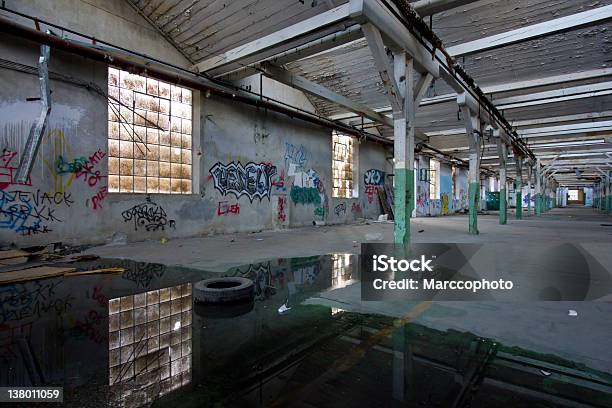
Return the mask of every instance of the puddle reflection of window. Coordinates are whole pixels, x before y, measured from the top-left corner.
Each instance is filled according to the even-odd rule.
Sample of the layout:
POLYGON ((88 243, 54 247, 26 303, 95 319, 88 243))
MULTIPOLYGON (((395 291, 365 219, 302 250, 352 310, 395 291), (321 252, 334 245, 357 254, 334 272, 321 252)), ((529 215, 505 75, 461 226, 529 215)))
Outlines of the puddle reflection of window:
POLYGON ((341 288, 351 284, 352 273, 351 254, 336 254, 332 256, 332 281, 331 285, 332 289, 341 288))
POLYGON ((340 308, 332 307, 331 310, 331 314, 332 316, 336 315, 345 311, 345 310, 340 308))
POLYGON ((156 398, 191 382, 192 326, 192 284, 188 283, 181 285, 113 299, 109 300, 109 383, 126 406, 136 406, 148 403, 156 398))

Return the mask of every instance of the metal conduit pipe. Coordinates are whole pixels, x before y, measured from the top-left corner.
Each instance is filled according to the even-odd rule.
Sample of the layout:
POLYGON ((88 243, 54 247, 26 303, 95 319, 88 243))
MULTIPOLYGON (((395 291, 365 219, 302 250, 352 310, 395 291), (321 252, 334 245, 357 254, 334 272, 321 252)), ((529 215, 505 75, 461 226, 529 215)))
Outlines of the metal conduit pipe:
POLYGON ((48 45, 54 48, 114 66, 130 72, 145 75, 150 75, 160 80, 207 92, 211 94, 238 102, 272 111, 360 138, 364 138, 373 142, 393 146, 393 141, 373 134, 360 131, 350 126, 303 111, 268 100, 249 95, 229 87, 225 88, 199 75, 166 68, 153 61, 140 57, 141 61, 126 56, 118 52, 99 48, 71 40, 62 38, 33 29, 27 27, 3 17, 0 17, 0 32, 10 34, 36 42, 48 45))

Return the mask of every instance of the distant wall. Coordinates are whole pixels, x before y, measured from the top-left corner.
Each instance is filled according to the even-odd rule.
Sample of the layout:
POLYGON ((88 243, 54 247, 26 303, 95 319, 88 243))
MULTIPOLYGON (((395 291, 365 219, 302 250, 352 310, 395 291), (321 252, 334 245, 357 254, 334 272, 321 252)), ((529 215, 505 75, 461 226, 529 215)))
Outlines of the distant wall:
POLYGON ((468 189, 467 174, 467 169, 456 167, 454 177, 452 171, 452 167, 446 163, 440 163, 440 172, 439 176, 440 190, 440 198, 431 198, 429 192, 430 182, 419 179, 419 173, 423 170, 429 169, 429 158, 424 156, 418 155, 415 160, 417 165, 416 196, 416 216, 435 216, 451 214, 468 208, 468 204, 467 193, 468 189))

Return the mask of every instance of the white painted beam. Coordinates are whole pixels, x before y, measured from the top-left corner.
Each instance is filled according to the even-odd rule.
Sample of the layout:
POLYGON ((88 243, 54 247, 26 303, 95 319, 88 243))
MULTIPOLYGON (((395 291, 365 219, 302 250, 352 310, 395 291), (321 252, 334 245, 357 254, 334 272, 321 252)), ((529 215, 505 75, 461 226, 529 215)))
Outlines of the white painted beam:
MULTIPOLYGON (((484 94, 493 94, 503 92, 520 90, 543 86, 567 83, 581 80, 612 76, 612 68, 605 68, 601 69, 578 72, 570 74, 546 77, 535 80, 513 82, 489 86, 484 86, 482 89, 484 94)), ((451 93, 428 98, 423 98, 419 106, 424 106, 433 105, 453 101, 457 98, 457 93, 451 93)), ((392 109, 389 107, 379 109, 379 112, 387 112, 392 109)), ((557 102, 556 99, 552 101, 543 103, 548 103, 557 102)), ((611 113, 612 111, 606 111, 601 114, 611 113)), ((493 100, 496 105, 501 102, 493 100)), ((536 103, 531 103, 531 105, 536 105, 536 103)))
MULTIPOLYGON (((361 3, 362 7, 361 11, 365 19, 379 30, 385 38, 386 44, 393 48, 406 51, 411 56, 414 61, 415 67, 419 73, 429 72, 436 78, 440 77, 439 63, 432 59, 431 55, 404 25, 380 0, 354 0, 350 3, 361 3)), ((365 25, 361 25, 363 30, 365 25)), ((364 34, 367 36, 364 29, 364 34)))
POLYGON ((603 91, 599 91, 586 93, 582 94, 559 97, 519 103, 497 106, 498 110, 505 110, 518 108, 531 106, 546 105, 544 104, 558 103, 572 100, 585 99, 603 96, 612 94, 612 90, 605 90, 603 91))
POLYGON ((612 121, 601 121, 597 122, 578 123, 562 125, 536 128, 524 129, 516 131, 521 138, 527 138, 553 136, 576 134, 597 132, 612 131, 612 121))
POLYGON ((558 85, 571 82, 612 76, 612 68, 600 68, 602 69, 597 69, 546 77, 531 80, 519 81, 510 83, 485 86, 482 89, 485 94, 505 92, 534 88, 551 85, 558 85))
POLYGON ((403 101, 399 87, 395 80, 393 73, 393 68, 389 62, 389 58, 386 52, 381 34, 377 27, 369 23, 362 25, 362 30, 366 39, 382 82, 394 113, 399 114, 403 112, 403 101))
POLYGON ((596 24, 598 24, 612 18, 612 5, 596 8, 583 12, 547 21, 491 36, 472 41, 447 48, 447 52, 451 55, 456 57, 481 52, 535 39, 541 37, 569 30, 596 24))
POLYGON ((593 84, 564 88, 509 97, 493 100, 498 109, 508 109, 526 106, 538 105, 560 101, 603 95, 612 93, 612 81, 593 84))
POLYGON ((582 120, 603 119, 612 117, 612 109, 607 111, 599 112, 594 112, 579 114, 560 116, 544 118, 510 121, 511 125, 515 127, 524 127, 529 126, 563 122, 576 121, 582 120))
POLYGON ((228 51, 220 55, 209 58, 195 65, 193 69, 199 72, 206 72, 213 76, 224 74, 248 64, 259 61, 292 48, 299 46, 344 29, 350 20, 351 11, 351 3, 346 3, 310 18, 228 51))
POLYGON ((261 66, 264 73, 271 78, 292 87, 341 106, 352 112, 359 114, 390 127, 393 128, 393 121, 388 117, 376 112, 361 104, 351 100, 317 83, 308 80, 298 75, 293 74, 284 69, 268 63, 261 66))

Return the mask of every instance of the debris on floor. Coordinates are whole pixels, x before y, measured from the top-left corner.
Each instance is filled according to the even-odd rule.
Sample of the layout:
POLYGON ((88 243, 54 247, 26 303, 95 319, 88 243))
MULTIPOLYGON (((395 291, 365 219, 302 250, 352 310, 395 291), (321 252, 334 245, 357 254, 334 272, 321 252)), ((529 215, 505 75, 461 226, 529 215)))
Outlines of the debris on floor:
POLYGON ((278 312, 280 315, 287 314, 291 309, 291 308, 286 306, 286 303, 282 305, 278 308, 278 312))
POLYGON ((568 316, 572 316, 573 317, 578 316, 578 315, 577 311, 570 309, 568 312, 568 316))

